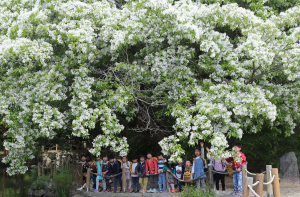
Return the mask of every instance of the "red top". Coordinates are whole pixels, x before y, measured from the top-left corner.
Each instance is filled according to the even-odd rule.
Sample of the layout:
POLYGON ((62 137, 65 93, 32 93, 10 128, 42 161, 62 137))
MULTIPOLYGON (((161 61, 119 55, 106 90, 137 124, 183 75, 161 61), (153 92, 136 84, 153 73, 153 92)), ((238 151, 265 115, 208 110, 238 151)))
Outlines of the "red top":
POLYGON ((150 171, 150 174, 156 174, 157 172, 157 164, 158 166, 157 161, 157 159, 152 157, 151 159, 147 159, 146 162, 146 174, 149 174, 150 171))
POLYGON ((233 161, 233 165, 232 166, 233 168, 237 168, 241 167, 241 166, 246 164, 246 157, 244 153, 240 152, 238 152, 238 155, 241 157, 242 161, 240 161, 240 159, 236 161, 234 161, 233 157, 231 157, 227 159, 225 159, 229 162, 233 161))

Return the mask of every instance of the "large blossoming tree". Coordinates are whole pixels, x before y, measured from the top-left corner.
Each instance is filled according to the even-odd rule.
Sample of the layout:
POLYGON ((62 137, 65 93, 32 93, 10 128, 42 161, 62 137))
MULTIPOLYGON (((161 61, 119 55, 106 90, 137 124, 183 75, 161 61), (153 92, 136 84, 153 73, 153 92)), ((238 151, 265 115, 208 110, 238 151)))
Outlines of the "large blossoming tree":
POLYGON ((11 166, 6 170, 11 174, 18 172, 24 173, 27 169, 23 162, 32 157, 36 139, 40 137, 52 138, 63 129, 68 130, 75 136, 87 137, 96 124, 102 125, 99 134, 94 140, 92 153, 98 156, 103 147, 108 147, 124 156, 128 153, 129 147, 126 138, 120 135, 125 126, 119 122, 121 116, 129 122, 134 121, 140 122, 131 130, 142 132, 150 131, 154 133, 162 132, 167 136, 159 142, 163 152, 171 157, 171 160, 178 160, 184 151, 181 147, 181 141, 193 146, 201 139, 208 140, 219 150, 225 150, 228 146, 226 138, 231 137, 242 138, 244 132, 259 132, 264 124, 272 129, 281 124, 287 135, 292 134, 295 127, 295 120, 299 118, 300 36, 300 6, 296 6, 276 15, 270 7, 265 7, 263 1, 257 1, 260 9, 253 12, 226 1, 208 1, 193 2, 189 0, 151 0, 127 1, 124 5, 118 1, 104 0, 100 1, 92 0, 2 0, 0 4, 0 113, 5 116, 3 120, 9 128, 7 135, 16 138, 15 142, 4 142, 10 154, 2 160, 11 166))

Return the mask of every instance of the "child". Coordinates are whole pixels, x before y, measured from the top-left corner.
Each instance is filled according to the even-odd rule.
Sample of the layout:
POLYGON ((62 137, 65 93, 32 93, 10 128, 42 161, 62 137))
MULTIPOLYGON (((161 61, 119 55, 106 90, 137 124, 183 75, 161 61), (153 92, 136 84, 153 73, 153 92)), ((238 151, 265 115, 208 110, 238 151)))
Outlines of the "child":
MULTIPOLYGON (((226 170, 226 166, 225 159, 223 158, 220 160, 218 160, 213 157, 211 157, 210 160, 215 165, 213 165, 215 170, 221 172, 225 172, 226 170)), ((222 186, 222 193, 225 194, 225 176, 224 174, 220 174, 216 173, 215 175, 216 185, 216 194, 219 194, 219 180, 221 180, 222 186)), ((207 147, 208 156, 209 154, 210 149, 208 148, 207 147)))
POLYGON ((125 156, 123 156, 122 159, 122 168, 126 168, 126 179, 128 182, 128 191, 130 192, 131 185, 131 181, 130 170, 132 163, 128 161, 127 157, 125 156))
POLYGON ((109 174, 109 164, 107 155, 106 154, 103 158, 102 172, 102 176, 103 176, 105 181, 103 183, 103 191, 101 192, 107 191, 105 192, 110 192, 112 191, 110 182, 110 178, 111 178, 109 174))
POLYGON ((176 173, 176 175, 174 173, 174 178, 177 177, 178 180, 179 178, 178 183, 178 191, 176 192, 181 192, 182 190, 182 182, 179 180, 183 180, 184 178, 183 174, 184 175, 185 166, 184 166, 182 161, 180 162, 178 162, 178 164, 175 169, 176 173))
MULTIPOLYGON (((237 172, 233 174, 234 191, 229 195, 243 195, 242 170, 242 165, 245 165, 246 163, 246 159, 245 155, 241 152, 242 144, 240 143, 235 143, 233 148, 236 154, 234 157, 231 157, 227 159, 228 162, 233 161, 233 163, 231 164, 234 171, 238 171, 237 172)), ((226 164, 228 164, 227 161, 226 164)))
POLYGON ((148 179, 148 177, 146 175, 146 167, 145 156, 143 155, 140 156, 140 161, 135 169, 135 174, 139 174, 139 182, 140 188, 141 188, 139 192, 141 193, 145 193, 147 185, 148 179))
POLYGON ((96 181, 96 190, 95 188, 94 192, 98 192, 99 190, 98 191, 99 187, 99 181, 104 179, 103 178, 101 175, 102 174, 101 167, 102 163, 103 165, 103 159, 102 161, 100 157, 97 157, 96 160, 97 172, 96 176, 97 174, 96 181))
POLYGON ((170 171, 170 175, 168 177, 168 183, 170 183, 171 188, 171 192, 173 193, 175 192, 175 188, 174 186, 175 182, 175 178, 173 178, 177 176, 175 176, 176 174, 176 163, 177 165, 176 161, 175 163, 167 161, 165 165, 164 166, 164 170, 168 171, 169 173, 170 171))
POLYGON ((196 147, 195 150, 195 152, 196 158, 194 158, 192 170, 192 176, 193 178, 197 178, 196 181, 196 185, 198 190, 200 190, 200 183, 201 181, 202 189, 205 189, 205 183, 204 178, 206 178, 206 174, 202 175, 204 173, 204 169, 205 163, 202 156, 200 154, 200 149, 196 147), (200 177, 198 176, 203 175, 200 177))
POLYGON ((167 160, 163 158, 163 156, 162 152, 159 152, 157 155, 158 159, 157 166, 158 170, 158 174, 159 190, 160 193, 166 191, 166 173, 164 171, 165 163, 167 163, 167 160), (162 190, 162 186, 163 184, 163 188, 162 190))
POLYGON ((92 183, 93 186, 90 188, 92 189, 94 188, 95 190, 96 186, 95 184, 96 180, 96 176, 93 174, 97 174, 97 168, 94 164, 92 159, 88 158, 87 157, 86 161, 88 165, 88 168, 91 168, 91 178, 93 182, 92 183))
POLYGON ((185 169, 184 167, 183 176, 183 180, 182 178, 181 182, 186 181, 190 181, 190 182, 187 183, 191 183, 193 182, 189 180, 193 179, 192 178, 192 165, 190 160, 186 160, 185 169))
POLYGON ((150 179, 150 190, 147 191, 147 193, 155 193, 157 192, 155 188, 156 188, 158 178, 157 171, 157 159, 152 157, 152 153, 151 151, 147 153, 146 168, 146 174, 148 177, 150 173, 151 174, 150 179))
POLYGON ((83 180, 84 180, 83 186, 78 189, 76 189, 80 191, 86 187, 86 179, 87 173, 87 169, 85 168, 86 169, 82 169, 83 180))
POLYGON ((139 177, 135 172, 136 168, 138 165, 137 160, 138 160, 137 156, 133 156, 132 164, 130 170, 133 183, 133 191, 130 193, 138 193, 140 189, 139 181, 139 177))
POLYGON ((118 180, 121 188, 120 191, 121 193, 122 191, 122 179, 121 181, 122 174, 119 172, 123 171, 121 169, 121 167, 119 163, 112 154, 111 156, 110 154, 109 159, 109 175, 112 177, 114 177, 114 191, 116 194, 117 190, 117 184, 118 180))

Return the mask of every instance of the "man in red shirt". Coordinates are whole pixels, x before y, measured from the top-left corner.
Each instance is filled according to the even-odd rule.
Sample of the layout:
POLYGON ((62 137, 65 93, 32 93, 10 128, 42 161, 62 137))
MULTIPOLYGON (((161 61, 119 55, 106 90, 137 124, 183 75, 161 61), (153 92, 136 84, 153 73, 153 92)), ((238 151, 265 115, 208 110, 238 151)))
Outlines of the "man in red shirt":
POLYGON ((235 143, 234 146, 234 150, 236 154, 234 156, 227 159, 227 162, 229 162, 233 161, 233 163, 231 164, 234 171, 238 171, 233 174, 234 191, 230 194, 233 195, 243 195, 242 170, 242 165, 245 165, 246 163, 246 155, 245 157, 244 153, 240 152, 242 147, 242 144, 240 143, 235 143))

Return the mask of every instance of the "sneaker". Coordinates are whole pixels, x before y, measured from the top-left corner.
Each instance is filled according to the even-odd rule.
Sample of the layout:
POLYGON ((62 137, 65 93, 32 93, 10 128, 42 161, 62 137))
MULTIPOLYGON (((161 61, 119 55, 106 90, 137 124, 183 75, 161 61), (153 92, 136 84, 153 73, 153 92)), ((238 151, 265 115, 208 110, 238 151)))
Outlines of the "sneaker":
POLYGON ((152 193, 157 193, 157 191, 158 190, 154 189, 153 188, 152 193))
POLYGON ((238 192, 234 191, 233 192, 228 195, 237 195, 237 193, 238 192))
POLYGON ((139 193, 139 190, 138 190, 136 191, 135 192, 135 193, 139 193))
POLYGON ((179 193, 181 191, 177 190, 176 193, 179 193))
POLYGON ((132 191, 130 192, 132 193, 136 193, 136 191, 134 190, 132 191))
POLYGON ((225 195, 227 193, 225 191, 221 191, 223 192, 221 193, 225 195))
POLYGON ((175 189, 171 189, 173 190, 170 192, 174 193, 175 191, 175 189))
POLYGON ((236 195, 241 196, 243 196, 243 192, 239 191, 236 193, 236 195))
POLYGON ((143 193, 143 189, 142 188, 139 192, 139 193, 143 193))
POLYGON ((94 192, 99 192, 98 189, 95 189, 94 192))
POLYGON ((78 191, 82 191, 83 187, 77 189, 78 191))
POLYGON ((153 193, 152 189, 150 188, 151 189, 146 192, 148 193, 153 193))
POLYGON ((117 190, 115 188, 114 193, 117 193, 117 190))
POLYGON ((159 190, 158 193, 162 193, 162 190, 159 190))
POLYGON ((103 189, 103 190, 99 192, 105 192, 107 190, 103 189))
POLYGON ((130 190, 132 189, 128 188, 128 192, 132 191, 130 190))

